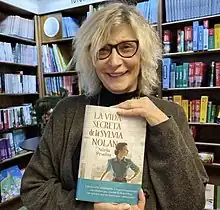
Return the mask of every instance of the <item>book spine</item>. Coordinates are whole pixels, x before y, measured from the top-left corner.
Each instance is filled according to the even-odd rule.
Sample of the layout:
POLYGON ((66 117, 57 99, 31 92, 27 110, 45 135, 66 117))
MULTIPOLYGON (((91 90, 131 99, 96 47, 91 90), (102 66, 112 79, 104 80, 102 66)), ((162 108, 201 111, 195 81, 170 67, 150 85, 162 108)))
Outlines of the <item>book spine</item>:
POLYGON ((187 120, 188 122, 189 118, 189 100, 182 100, 182 106, 184 110, 187 120))
POLYGON ((174 95, 173 98, 173 102, 179 104, 181 107, 182 105, 182 95, 174 95))
POLYGON ((200 112, 200 123, 206 123, 207 121, 207 116, 208 102, 208 96, 202 96, 201 99, 201 103, 200 107, 201 105, 200 112))
POLYGON ((212 112, 212 101, 209 101, 208 104, 207 119, 207 122, 210 123, 211 123, 211 118, 212 114, 211 116, 212 112))

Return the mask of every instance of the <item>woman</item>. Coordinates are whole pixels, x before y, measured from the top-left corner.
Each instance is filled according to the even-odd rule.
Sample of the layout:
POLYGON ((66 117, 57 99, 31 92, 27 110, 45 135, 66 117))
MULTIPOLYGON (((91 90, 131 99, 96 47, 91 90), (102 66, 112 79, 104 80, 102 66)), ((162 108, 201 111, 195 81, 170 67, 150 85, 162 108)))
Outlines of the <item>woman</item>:
POLYGON ((76 37, 74 58, 76 63, 76 70, 80 72, 80 85, 85 95, 63 99, 56 107, 42 137, 39 147, 35 152, 26 169, 22 182, 21 194, 23 203, 30 209, 51 209, 108 210, 123 209, 142 210, 146 209, 151 210, 161 209, 166 210, 197 210, 204 209, 205 197, 204 193, 205 189, 204 185, 209 180, 200 160, 183 110, 179 105, 151 96, 158 84, 157 69, 158 60, 162 58, 161 46, 156 32, 135 9, 135 7, 117 3, 112 3, 91 15, 82 25, 76 37), (115 106, 120 109, 119 114, 126 116, 142 116, 148 123, 142 187, 147 197, 146 202, 142 192, 139 193, 139 203, 135 207, 124 204, 115 205, 111 204, 79 202, 74 199, 76 188, 84 114, 86 104, 105 106, 115 106))
POLYGON ((102 175, 100 179, 101 180, 103 180, 110 171, 113 171, 113 177, 112 181, 117 182, 130 182, 138 175, 140 171, 139 167, 134 164, 130 159, 129 159, 125 157, 129 154, 128 153, 127 143, 123 142, 117 143, 115 153, 116 157, 108 160, 107 168, 105 172, 102 175), (129 168, 134 171, 134 175, 133 175, 129 178, 127 178, 127 172, 129 168))

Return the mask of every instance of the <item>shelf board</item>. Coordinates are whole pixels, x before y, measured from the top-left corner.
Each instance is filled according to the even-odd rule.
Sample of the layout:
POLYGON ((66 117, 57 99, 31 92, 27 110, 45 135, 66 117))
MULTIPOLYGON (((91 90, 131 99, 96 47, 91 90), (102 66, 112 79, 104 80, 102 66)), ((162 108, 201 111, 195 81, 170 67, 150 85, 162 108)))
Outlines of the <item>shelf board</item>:
POLYGON ((47 41, 43 41, 42 44, 52 44, 65 42, 69 42, 73 40, 75 38, 73 37, 67 37, 69 38, 64 38, 60 39, 47 41))
POLYGON ((207 126, 220 126, 220 124, 214 123, 206 123, 192 122, 188 122, 189 125, 196 125, 201 126, 199 125, 204 126, 202 125, 207 126))
POLYGON ((9 93, 0 93, 0 96, 20 96, 33 95, 39 95, 39 93, 21 93, 17 94, 9 93))
POLYGON ((0 165, 14 160, 20 158, 30 155, 34 153, 33 151, 26 151, 28 152, 23 152, 12 157, 4 160, 0 161, 0 165))
POLYGON ((193 51, 179 52, 169 53, 165 53, 164 52, 163 57, 176 57, 187 56, 194 55, 198 55, 205 54, 203 55, 207 54, 218 53, 220 52, 220 48, 216 49, 212 49, 205 51, 193 51))
POLYGON ((3 37, 9 39, 15 40, 16 42, 20 42, 19 41, 31 44, 35 44, 37 43, 33 40, 28 39, 21 37, 13 35, 0 33, 0 37, 3 37))
POLYGON ((204 163, 203 161, 204 166, 209 167, 220 168, 220 163, 204 163))
POLYGON ((0 134, 10 132, 14 130, 23 129, 34 127, 37 127, 39 125, 35 124, 33 125, 27 125, 18 127, 14 127, 9 129, 0 130, 0 134))
POLYGON ((170 22, 164 23, 162 23, 162 26, 174 25, 177 24, 196 21, 207 19, 209 19, 218 18, 216 17, 220 18, 220 14, 215 14, 217 15, 213 15, 202 17, 194 18, 182 20, 170 22))
POLYGON ((57 76, 72 75, 77 74, 77 71, 67 71, 65 72, 56 72, 44 73, 43 75, 46 77, 57 76))
POLYGON ((36 65, 24 64, 16 63, 5 61, 0 61, 0 64, 2 64, 14 66, 25 67, 29 67, 34 68, 32 67, 36 68, 38 66, 36 65))
POLYGON ((19 194, 18 196, 16 196, 12 198, 2 202, 0 202, 0 208, 13 202, 22 198, 20 196, 19 194))
POLYGON ((189 90, 207 90, 220 89, 220 86, 216 86, 214 87, 194 87, 180 88, 170 88, 162 89, 162 91, 179 91, 184 90, 182 91, 189 90))
POLYGON ((220 143, 214 143, 200 142, 195 142, 196 145, 209 146, 213 146, 220 147, 220 143))

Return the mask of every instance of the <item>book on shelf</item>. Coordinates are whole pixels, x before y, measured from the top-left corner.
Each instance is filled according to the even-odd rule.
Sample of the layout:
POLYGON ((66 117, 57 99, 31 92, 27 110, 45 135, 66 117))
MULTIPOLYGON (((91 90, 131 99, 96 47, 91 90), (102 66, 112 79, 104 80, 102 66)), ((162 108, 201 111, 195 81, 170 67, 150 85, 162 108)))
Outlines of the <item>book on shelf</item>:
POLYGON ((165 0, 165 6, 166 22, 171 22, 175 21, 184 20, 202 17, 207 16, 215 15, 220 13, 220 9, 219 4, 217 0, 204 1, 204 0, 189 1, 169 0, 165 0))
POLYGON ((52 44, 52 46, 46 45, 42 45, 42 57, 43 71, 44 73, 59 72, 64 72, 67 70, 68 60, 70 60, 70 55, 68 55, 68 52, 71 50, 63 47, 64 46, 60 47, 56 44, 52 44))
POLYGON ((33 107, 31 103, 26 103, 28 104, 23 104, 19 106, 16 106, 4 108, 0 108, 0 131, 14 128, 18 128, 22 126, 34 125, 37 124, 36 118, 37 117, 33 116, 32 117, 33 107))
POLYGON ((45 77, 45 91, 46 95, 59 95, 60 93, 60 88, 64 88, 69 91, 68 92, 69 95, 78 95, 79 93, 78 81, 78 77, 75 75, 71 76, 63 76, 49 77, 45 77))
MULTIPOLYGON (((27 75, 22 71, 18 71, 18 72, 10 74, 6 73, 1 73, 0 71, 0 93, 14 94, 31 93, 37 93, 37 76, 35 75, 27 75)), ((2 67, 1 70, 4 70, 2 67)))
POLYGON ((22 129, 18 129, 11 132, 5 133, 0 135, 0 161, 2 161, 13 157, 21 152, 23 152, 23 150, 19 145, 23 142, 25 141, 26 137, 25 133, 22 129))
POLYGON ((165 100, 168 100, 178 104, 183 107, 184 110, 187 118, 189 122, 208 123, 220 123, 220 105, 215 103, 212 102, 214 101, 209 100, 209 97, 207 96, 201 96, 201 98, 199 99, 188 100, 181 95, 175 95, 171 96, 165 96, 161 97, 165 100))
POLYGON ((84 122, 80 161, 77 188, 76 199, 81 200, 95 202, 126 203, 133 204, 137 204, 138 198, 138 193, 141 187, 143 170, 144 152, 146 133, 146 121, 139 117, 124 117, 117 115, 117 108, 87 105, 86 108, 84 122))
POLYGON ((168 29, 163 30, 163 37, 164 51, 165 53, 176 52, 193 52, 191 51, 197 52, 206 51, 214 49, 219 49, 220 47, 220 33, 219 28, 220 24, 214 24, 214 27, 209 27, 209 20, 205 19, 206 20, 198 21, 193 21, 193 22, 191 26, 187 25, 183 27, 176 30, 170 31, 172 30, 168 29), (176 40, 171 38, 176 36, 176 40))
POLYGON ((21 64, 32 65, 34 66, 37 65, 37 50, 36 46, 21 44, 17 43, 14 45, 13 45, 10 43, 4 42, 0 42, 0 62, 4 62, 21 64))
POLYGON ((220 88, 220 62, 214 61, 213 61, 209 64, 208 64, 204 62, 184 62, 174 63, 171 58, 164 58, 163 60, 162 75, 162 87, 165 89, 172 88, 205 87, 212 87, 219 86, 220 88))
POLYGON ((23 174, 17 165, 11 167, 0 171, 0 175, 1 197, 1 202, 3 202, 13 198, 20 195, 20 191, 22 175, 23 174))
POLYGON ((21 17, 17 15, 9 15, 8 17, 6 14, 4 19, 0 21, 0 33, 2 34, 11 35, 27 39, 32 40, 34 40, 35 31, 34 28, 34 20, 21 17))
POLYGON ((153 24, 157 24, 158 21, 157 18, 158 9, 157 0, 147 0, 149 1, 138 2, 136 6, 136 7, 142 15, 149 23, 153 24))

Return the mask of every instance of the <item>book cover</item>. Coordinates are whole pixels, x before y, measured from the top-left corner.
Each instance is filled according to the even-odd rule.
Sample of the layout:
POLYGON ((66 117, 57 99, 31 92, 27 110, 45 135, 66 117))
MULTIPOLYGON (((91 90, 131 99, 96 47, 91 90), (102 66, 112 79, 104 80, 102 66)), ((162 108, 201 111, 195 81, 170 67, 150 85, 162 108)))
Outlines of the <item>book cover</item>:
POLYGON ((116 108, 87 105, 85 113, 82 141, 80 161, 77 187, 76 200, 79 200, 95 202, 120 203, 127 203, 135 205, 138 201, 138 193, 141 187, 143 170, 144 152, 146 133, 146 120, 140 117, 128 117, 118 116, 116 108))

